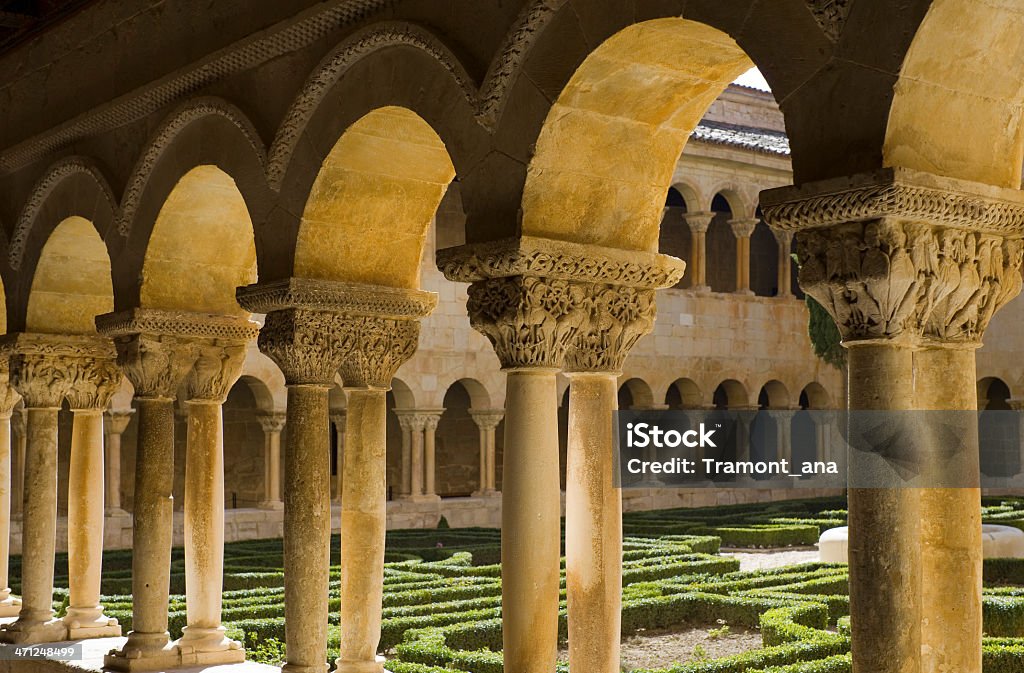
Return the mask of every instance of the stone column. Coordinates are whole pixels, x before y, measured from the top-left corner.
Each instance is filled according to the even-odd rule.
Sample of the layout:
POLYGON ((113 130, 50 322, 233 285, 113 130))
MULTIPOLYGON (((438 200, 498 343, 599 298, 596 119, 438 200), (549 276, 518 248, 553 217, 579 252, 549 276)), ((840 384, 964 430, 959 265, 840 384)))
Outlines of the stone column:
POLYGON ((134 410, 109 410, 105 412, 103 425, 105 444, 104 443, 106 464, 105 477, 106 494, 105 501, 105 512, 107 516, 127 516, 127 512, 122 508, 121 493, 121 442, 122 436, 129 423, 134 410))
POLYGON ((706 234, 715 214, 714 212, 683 213, 684 222, 689 226, 691 233, 691 259, 689 263, 692 282, 691 289, 699 291, 706 291, 710 289, 707 284, 706 275, 706 234))
POLYGON ((0 617, 17 617, 21 608, 21 599, 11 595, 9 583, 9 567, 12 503, 11 498, 12 470, 12 432, 11 423, 12 411, 19 398, 7 379, 7 362, 3 361, 0 365, 3 380, 0 384, 0 617))
POLYGON ((412 469, 411 465, 412 447, 412 430, 410 412, 406 409, 394 409, 402 433, 401 442, 400 470, 397 494, 400 499, 407 497, 411 494, 411 487, 412 469))
POLYGON ((24 468, 27 443, 26 420, 27 414, 23 406, 14 410, 11 419, 12 441, 11 472, 11 519, 21 520, 22 516, 24 500, 24 468))
MULTIPOLYGON (((873 173, 762 193, 762 206, 771 225, 797 231, 802 287, 832 314, 849 349, 849 404, 850 410, 977 409, 973 354, 993 313, 1020 292, 1024 197, 1018 190, 1000 189, 902 169, 885 169, 873 173)), ((851 488, 849 493, 852 650, 855 673, 902 673, 906 671, 978 673, 981 669, 981 573, 980 496, 977 488, 851 488)), ((957 474, 969 483, 978 479, 976 431, 967 428, 959 452, 936 459, 948 446, 925 426, 919 437, 919 467, 923 473, 957 474)), ((853 451, 848 469, 854 486, 878 458, 853 451)))
POLYGON ((70 640, 90 638, 121 636, 121 628, 116 620, 106 616, 100 603, 104 521, 104 457, 103 412, 120 383, 121 375, 114 360, 114 350, 111 344, 105 343, 110 354, 105 358, 96 358, 78 369, 67 399, 73 418, 69 473, 68 526, 69 605, 63 619, 70 640))
POLYGON ((245 319, 238 319, 230 334, 211 343, 204 340, 197 343, 198 357, 186 381, 187 437, 184 501, 185 570, 187 623, 177 643, 183 665, 208 665, 244 662, 245 655, 240 642, 229 639, 221 622, 224 538, 224 466, 222 406, 232 386, 241 374, 248 343, 257 336, 258 325, 245 319))
POLYGON ((776 424, 777 440, 777 459, 784 459, 790 462, 790 469, 791 473, 795 473, 792 463, 792 437, 791 424, 795 411, 787 409, 773 409, 768 411, 770 417, 774 419, 776 424))
POLYGON ((654 287, 594 286, 591 292, 589 318, 570 346, 565 371, 570 380, 566 488, 566 576, 568 619, 569 662, 570 669, 602 673, 620 672, 622 532, 622 491, 614 487, 613 415, 617 407, 618 378, 626 355, 639 338, 653 329, 656 312, 654 287))
POLYGON ((470 410, 470 414, 479 429, 480 453, 480 466, 479 489, 472 495, 479 496, 491 496, 497 494, 496 485, 496 452, 495 431, 504 416, 504 410, 499 409, 493 410, 470 410))
POLYGON ((420 414, 413 412, 407 416, 410 432, 410 492, 407 498, 418 501, 423 495, 423 484, 424 438, 425 418, 420 414))
POLYGON ((282 509, 281 492, 281 433, 285 424, 285 414, 281 412, 260 413, 257 417, 265 436, 264 457, 264 499, 258 504, 261 509, 282 509))
POLYGON ((288 389, 284 516, 285 606, 287 660, 284 673, 325 673, 327 666, 328 580, 331 528, 328 430, 329 418, 328 395, 339 367, 348 395, 341 523, 342 551, 342 654, 337 670, 368 672, 382 669, 376 655, 382 606, 384 533, 386 525, 385 400, 393 371, 414 349, 418 323, 411 318, 424 316, 437 301, 434 295, 398 289, 292 278, 238 289, 239 302, 250 311, 268 315, 259 337, 259 347, 282 368, 288 389), (383 305, 400 316, 383 316, 375 312, 383 305))
POLYGON ((791 282, 792 276, 792 258, 791 256, 793 231, 777 230, 772 229, 779 247, 778 262, 777 296, 784 297, 790 297, 792 294, 791 282))
POLYGON ((750 289, 750 239, 759 221, 757 218, 730 219, 729 224, 737 240, 736 283, 736 294, 752 295, 753 293, 750 289))
MULTIPOLYGON (((347 396, 347 445, 344 466, 344 490, 341 515, 340 655, 336 662, 337 673, 382 673, 384 658, 376 655, 381 631, 386 525, 386 393, 398 368, 414 354, 419 337, 419 318, 429 314, 436 304, 436 295, 418 291, 359 286, 365 302, 379 307, 388 306, 387 312, 367 312, 346 316, 345 332, 351 335, 352 349, 343 361, 340 371, 347 396)), ((411 498, 421 497, 424 418, 414 413, 410 418, 412 436, 411 451, 411 498)))
POLYGON ((67 632, 64 622, 53 617, 52 603, 56 534, 57 500, 57 477, 58 411, 76 376, 77 369, 88 364, 90 356, 97 350, 91 340, 64 335, 40 335, 23 333, 5 336, 3 345, 10 358, 10 381, 25 403, 27 444, 25 466, 22 535, 22 604, 17 620, 0 628, 0 641, 10 643, 39 643, 65 640, 67 632))
POLYGON ((426 499, 439 499, 436 493, 436 432, 443 410, 432 412, 424 412, 424 493, 426 499))
POLYGON ((335 446, 336 482, 333 500, 340 503, 342 498, 343 486, 344 445, 346 418, 346 414, 344 410, 332 411, 330 417, 332 427, 335 434, 335 446))
POLYGON ((123 647, 108 654, 104 661, 106 667, 122 671, 152 670, 180 665, 180 657, 168 634, 168 611, 173 517, 174 401, 176 394, 198 355, 192 345, 175 337, 170 331, 181 327, 177 314, 137 309, 126 312, 97 316, 99 332, 114 338, 118 364, 134 388, 134 404, 138 414, 138 432, 134 489, 132 581, 133 606, 132 628, 123 647))
POLYGON ((560 504, 556 373, 563 366, 566 350, 590 315, 589 300, 601 286, 624 278, 639 269, 645 280, 657 279, 656 284, 671 285, 683 275, 674 264, 669 272, 643 263, 659 256, 585 247, 577 244, 527 237, 438 251, 438 265, 449 280, 470 282, 468 308, 472 326, 489 338, 507 375, 502 523, 502 594, 504 667, 517 673, 549 673, 555 666, 557 648, 560 554, 560 504))

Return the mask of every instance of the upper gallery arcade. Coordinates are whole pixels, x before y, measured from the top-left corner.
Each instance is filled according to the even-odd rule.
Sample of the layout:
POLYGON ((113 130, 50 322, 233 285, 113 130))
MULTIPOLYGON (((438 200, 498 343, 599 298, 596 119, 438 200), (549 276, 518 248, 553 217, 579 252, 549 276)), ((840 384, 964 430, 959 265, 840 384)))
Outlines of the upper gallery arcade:
MULTIPOLYGON (((1024 203, 1021 193, 1024 3, 1018 0, 526 0, 258 0, 254 2, 90 3, 0 47, 0 276, 4 290, 5 418, 20 400, 26 425, 22 509, 22 595, 3 641, 42 642, 115 633, 98 602, 104 511, 104 413, 118 395, 134 407, 132 630, 105 662, 113 670, 146 670, 241 660, 245 652, 219 626, 224 519, 223 405, 257 348, 288 391, 268 407, 284 414, 284 443, 279 419, 266 421, 268 455, 283 456, 280 485, 265 498, 283 500, 287 671, 325 671, 331 512, 331 414, 343 406, 344 455, 338 473, 342 545, 340 672, 380 671, 378 657, 386 516, 388 407, 409 391, 393 382, 439 302, 420 267, 444 196, 457 185, 463 229, 435 252, 436 271, 465 287, 465 312, 504 373, 466 386, 481 434, 479 492, 495 491, 495 427, 502 422, 501 500, 504 658, 509 673, 553 671, 558 628, 560 535, 559 400, 568 382, 565 498, 570 664, 576 671, 617 671, 622 497, 612 488, 609 414, 616 406, 627 355, 654 329, 661 288, 752 290, 751 241, 765 223, 777 240, 774 291, 787 295, 790 242, 801 262, 800 285, 833 315, 848 349, 847 405, 856 409, 976 409, 976 352, 994 315, 1020 291, 1024 203), (755 66, 763 73, 784 117, 794 185, 717 186, 703 193, 678 180, 679 157, 709 107, 736 77, 755 66), (180 641, 167 637, 177 413, 184 441, 184 532, 188 625, 180 641), (67 496, 71 618, 55 620, 50 606, 56 537, 60 410, 73 414, 67 496), (685 262, 658 246, 671 187, 685 201, 689 256, 685 262), (710 243, 718 195, 729 205, 730 253, 710 243)), ((978 488, 921 492, 850 491, 852 659, 857 673, 981 671, 981 537, 978 488)), ((734 406, 798 407, 829 403, 814 372, 781 385, 777 378, 703 375, 699 384, 677 372, 654 396, 640 384, 628 388, 634 405, 662 405, 662 390, 674 385, 679 405, 714 405, 718 387, 734 406)), ((429 407, 407 415, 409 491, 430 497, 434 430, 429 407)), ((978 451, 965 450, 955 467, 977 474, 978 451)), ((9 451, 0 440, 0 480, 10 480, 9 451)))

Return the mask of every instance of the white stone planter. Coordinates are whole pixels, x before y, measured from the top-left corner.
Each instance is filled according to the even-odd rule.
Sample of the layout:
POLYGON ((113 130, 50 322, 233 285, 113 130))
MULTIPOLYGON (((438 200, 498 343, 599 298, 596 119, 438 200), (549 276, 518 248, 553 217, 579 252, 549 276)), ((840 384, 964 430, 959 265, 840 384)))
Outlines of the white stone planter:
MULTIPOLYGON (((989 524, 982 524, 983 554, 984 558, 1024 558, 1024 532, 1014 527, 989 524)), ((820 537, 818 542, 819 552, 819 560, 823 562, 840 563, 848 563, 848 526, 826 530, 820 537)))

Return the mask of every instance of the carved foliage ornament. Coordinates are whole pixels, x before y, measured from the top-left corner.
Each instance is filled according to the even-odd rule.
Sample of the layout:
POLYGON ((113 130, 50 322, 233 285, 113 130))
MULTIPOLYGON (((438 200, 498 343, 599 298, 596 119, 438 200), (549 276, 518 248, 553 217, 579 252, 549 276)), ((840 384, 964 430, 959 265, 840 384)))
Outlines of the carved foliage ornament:
POLYGON ((640 337, 652 331, 656 316, 655 290, 616 286, 598 285, 588 288, 586 303, 589 310, 588 320, 584 323, 568 352, 566 366, 566 371, 587 371, 620 372, 625 358, 640 337))
POLYGON ((1020 239, 910 222, 882 219, 797 232, 798 257, 803 261, 800 272, 800 285, 831 313, 846 341, 902 338, 913 341, 921 337, 939 342, 977 344, 995 311, 1019 293, 1022 282, 1020 273, 1024 244, 1020 239))
POLYGON ((345 356, 339 369, 345 387, 377 388, 387 389, 399 367, 414 354, 418 343, 419 321, 372 316, 347 316, 344 322, 342 337, 347 346, 345 356))
POLYGON ((232 385, 238 380, 243 368, 246 351, 246 346, 240 343, 230 344, 213 343, 197 345, 197 358, 185 382, 188 400, 224 403, 232 385))
POLYGON ((117 363, 134 387, 136 398, 163 399, 174 399, 181 384, 189 373, 199 354, 198 345, 191 341, 167 335, 140 333, 115 336, 114 341, 117 351, 117 363))
POLYGON ((842 29, 854 0, 807 0, 810 9, 819 24, 828 37, 834 41, 838 41, 841 35, 842 29))
POLYGON ((282 371, 288 384, 293 385, 303 384, 329 386, 333 384, 335 375, 350 346, 344 333, 344 316, 331 312, 300 308, 290 308, 269 312, 257 339, 260 350, 274 361, 282 371))
POLYGON ((9 383, 24 399, 28 408, 59 408, 66 397, 72 409, 104 408, 120 382, 120 375, 114 363, 114 348, 108 340, 96 337, 73 335, 55 335, 19 333, 4 338, 4 349, 10 359, 9 383))

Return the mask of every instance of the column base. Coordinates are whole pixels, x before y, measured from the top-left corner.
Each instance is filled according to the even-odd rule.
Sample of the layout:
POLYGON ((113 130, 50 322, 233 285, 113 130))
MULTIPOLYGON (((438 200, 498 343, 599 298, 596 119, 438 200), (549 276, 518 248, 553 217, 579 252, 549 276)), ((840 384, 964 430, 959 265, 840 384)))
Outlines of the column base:
POLYGON ((258 503, 257 507, 261 509, 274 510, 283 510, 283 501, 262 501, 258 503))
POLYGON ((161 648, 143 650, 130 644, 131 635, 130 633, 128 643, 120 650, 113 650, 104 657, 104 668, 128 673, 138 671, 158 671, 180 667, 181 655, 175 643, 168 643, 161 648))
POLYGON ((281 669, 281 673, 327 673, 328 669, 326 661, 323 665, 319 665, 309 666, 285 663, 281 669))
POLYGON ((29 623, 17 621, 0 627, 0 642, 14 644, 26 644, 56 642, 67 640, 67 629, 62 619, 51 619, 44 622, 29 623))
POLYGON ((10 590, 6 590, 6 597, 2 600, 0 600, 0 617, 17 617, 20 613, 22 603, 21 599, 10 595, 10 590))
POLYGON ((233 663, 244 661, 245 653, 241 643, 226 637, 226 628, 222 626, 213 628, 187 626, 182 629, 182 637, 174 643, 182 654, 183 663, 211 664, 224 663, 233 663))
POLYGON ((336 669, 334 673, 383 673, 385 658, 382 656, 376 656, 373 662, 369 661, 361 660, 356 661, 352 660, 344 660, 340 658, 335 660, 336 669))
POLYGON ((100 610, 97 616, 81 617, 75 615, 72 608, 69 608, 69 613, 62 620, 67 630, 67 639, 74 640, 109 637, 117 637, 123 634, 117 619, 105 617, 100 610))

